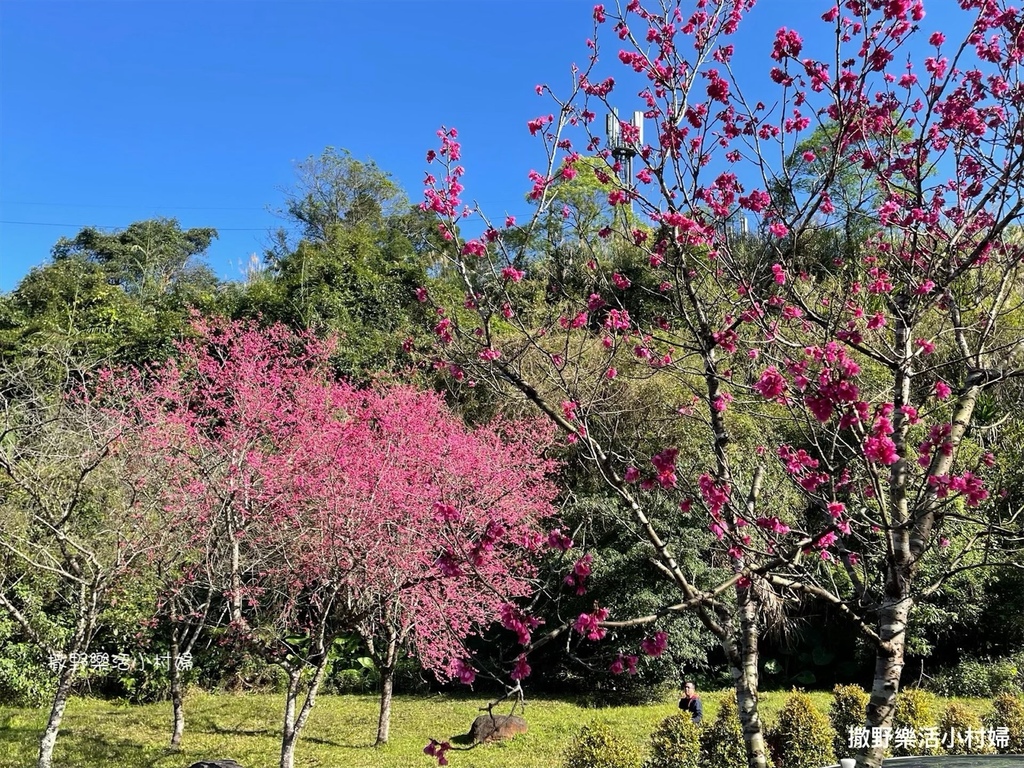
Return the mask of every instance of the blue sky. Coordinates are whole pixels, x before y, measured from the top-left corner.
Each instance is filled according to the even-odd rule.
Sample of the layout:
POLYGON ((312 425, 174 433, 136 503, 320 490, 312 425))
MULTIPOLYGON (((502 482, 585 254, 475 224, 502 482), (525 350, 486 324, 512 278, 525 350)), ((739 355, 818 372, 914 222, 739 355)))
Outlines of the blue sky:
MULTIPOLYGON (((32 266, 47 262, 53 242, 86 226, 117 227, 155 216, 177 217, 184 227, 212 226, 221 234, 208 253, 208 262, 222 277, 240 280, 250 253, 262 254, 270 230, 285 223, 273 213, 294 180, 294 163, 334 145, 390 171, 414 202, 421 199, 424 156, 441 124, 458 126, 462 138, 468 200, 477 200, 494 218, 526 210, 527 171, 543 162, 542 146, 528 135, 526 120, 551 111, 550 102, 534 93, 534 85, 545 82, 564 94, 568 87, 570 63, 586 59, 593 0, 328 0, 91 1, 3 0, 0 4, 0 291, 10 291, 32 266)), ((830 0, 760 0, 735 41, 765 80, 773 31, 783 25, 813 33, 830 0)), ((950 10, 954 0, 929 0, 925 33, 949 23, 933 14, 950 10)))

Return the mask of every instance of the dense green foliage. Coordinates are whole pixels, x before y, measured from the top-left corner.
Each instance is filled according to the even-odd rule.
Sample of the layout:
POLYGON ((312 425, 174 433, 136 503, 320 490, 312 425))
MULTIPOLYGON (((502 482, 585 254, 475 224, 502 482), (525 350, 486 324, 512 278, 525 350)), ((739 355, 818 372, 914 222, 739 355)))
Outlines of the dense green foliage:
POLYGON ((948 696, 955 695, 992 697, 1004 693, 1018 694, 1024 691, 1024 653, 1019 652, 1008 658, 1001 659, 965 657, 953 667, 939 673, 928 686, 938 694, 948 696))
POLYGON ((40 706, 49 697, 51 678, 39 657, 38 649, 31 642, 18 642, 15 638, 19 638, 18 628, 9 620, 0 619, 0 647, 4 648, 0 656, 0 704, 28 706, 40 706))
POLYGON ((983 718, 983 723, 986 729, 1006 728, 1008 738, 1005 746, 998 746, 997 751, 1004 754, 1024 754, 1024 698, 1006 693, 1002 693, 995 698, 992 711, 983 718))
POLYGON ((693 721, 689 713, 673 715, 663 720, 651 735, 649 746, 649 755, 644 768, 697 768, 700 764, 700 728, 693 721))
POLYGON ((705 765, 719 766, 723 768, 742 768, 747 765, 746 751, 736 705, 735 695, 727 695, 721 700, 717 714, 711 724, 703 728, 700 736, 702 757, 705 765))
POLYGON ((562 768, 641 768, 641 751, 608 724, 601 723, 583 726, 575 736, 566 751, 562 768))
POLYGON ((201 260, 217 231, 207 228, 182 230, 177 220, 161 218, 134 223, 124 230, 108 234, 86 227, 73 239, 62 238, 54 247, 51 260, 33 269, 11 293, 0 297, 0 354, 9 359, 36 356, 69 356, 81 363, 130 364, 164 359, 172 350, 171 341, 184 329, 191 309, 212 313, 221 307, 222 285, 201 260))
POLYGON ((864 722, 864 713, 870 697, 859 685, 837 685, 833 690, 833 698, 828 711, 829 721, 835 733, 833 743, 834 752, 838 756, 845 756, 849 751, 849 736, 851 729, 861 727, 864 722))
POLYGON ((834 747, 835 733, 827 717, 816 708, 811 698, 804 692, 793 692, 787 699, 775 726, 769 733, 769 741, 776 746, 777 763, 786 768, 816 768, 836 762, 834 747))
POLYGON ((393 371, 409 363, 402 350, 403 340, 421 332, 415 289, 425 284, 436 230, 424 213, 411 206, 401 188, 371 161, 359 162, 346 152, 328 148, 319 156, 300 163, 296 188, 287 194, 284 215, 302 230, 301 238, 293 243, 280 231, 273 248, 268 251, 263 269, 257 272, 237 301, 236 313, 285 323, 294 328, 336 334, 340 340, 336 362, 339 373, 361 382, 382 371, 393 371))
POLYGON ((939 721, 939 729, 946 754, 987 754, 995 751, 983 736, 982 723, 978 715, 962 704, 954 701, 947 705, 939 721))
MULTIPOLYGON (((927 692, 917 688, 905 688, 897 694, 893 731, 905 730, 916 735, 925 733, 927 729, 935 728, 938 721, 938 715, 934 697, 927 692)), ((892 751, 895 757, 913 755, 937 755, 942 753, 941 744, 928 742, 919 739, 917 743, 894 744, 892 751)))

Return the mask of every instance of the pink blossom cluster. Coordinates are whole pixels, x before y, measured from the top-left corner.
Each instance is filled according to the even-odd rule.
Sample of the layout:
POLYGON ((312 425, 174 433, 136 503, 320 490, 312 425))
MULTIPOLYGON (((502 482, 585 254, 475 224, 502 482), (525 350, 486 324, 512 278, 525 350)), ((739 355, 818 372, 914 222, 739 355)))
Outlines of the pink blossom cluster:
POLYGON ((425 188, 424 193, 425 201, 419 205, 422 210, 431 211, 443 220, 438 229, 444 238, 451 240, 454 236, 450 227, 445 221, 468 215, 468 209, 460 212, 461 200, 459 196, 465 188, 460 180, 464 172, 464 168, 457 164, 461 156, 461 146, 456 140, 458 133, 455 128, 447 129, 443 127, 437 133, 442 142, 439 151, 430 150, 427 154, 427 162, 431 163, 440 156, 448 169, 443 185, 439 187, 435 175, 427 174, 424 180, 425 188))
POLYGON ((966 497, 968 506, 976 507, 989 496, 981 478, 968 471, 959 476, 939 475, 929 475, 928 484, 938 498, 945 498, 952 493, 961 493, 966 497))
POLYGON ((637 672, 638 657, 634 655, 624 655, 620 653, 609 667, 609 671, 615 675, 621 675, 624 671, 631 675, 635 675, 637 672))
POLYGON ((859 389, 856 383, 856 378, 860 372, 860 367, 847 353, 844 347, 838 342, 829 342, 823 347, 808 347, 804 352, 821 366, 816 388, 805 395, 804 402, 818 421, 824 423, 831 419, 836 407, 855 403, 859 397, 859 389))
POLYGON ((720 514, 723 508, 728 501, 730 490, 728 485, 719 484, 708 474, 706 473, 701 475, 698 481, 698 487, 701 495, 704 501, 707 505, 713 517, 720 514))
POLYGON ((451 745, 448 741, 440 742, 431 739, 428 745, 424 748, 423 753, 429 756, 435 757, 439 766, 445 766, 449 764, 445 753, 451 749, 451 745))
POLYGON ((581 613, 577 618, 573 626, 574 630, 589 640, 596 641, 603 639, 607 633, 606 629, 599 624, 607 619, 610 613, 606 608, 596 607, 594 611, 590 613, 581 613))
POLYGON ((477 671, 468 660, 458 659, 455 664, 455 675, 461 684, 470 685, 475 681, 477 671))
POLYGON ((591 554, 587 554, 574 563, 572 571, 565 577, 564 582, 570 587, 575 587, 575 591, 577 595, 583 595, 586 591, 585 583, 587 578, 591 575, 591 569, 593 558, 591 554))
MULTIPOLYGON (((330 377, 331 343, 294 335, 282 327, 261 328, 245 322, 209 321, 195 323, 191 337, 179 345, 177 360, 152 373, 146 389, 135 401, 132 417, 139 422, 144 443, 138 461, 160 461, 168 481, 161 491, 172 522, 192 532, 196 547, 210 546, 230 515, 246 570, 260 574, 259 590, 246 584, 239 631, 246 631, 246 613, 273 611, 281 625, 303 631, 325 593, 339 589, 371 613, 413 628, 414 649, 424 665, 441 676, 466 679, 473 675, 461 642, 500 615, 502 605, 532 592, 533 561, 528 544, 541 538, 541 522, 552 515, 555 488, 547 478, 554 466, 537 452, 554 437, 547 422, 519 424, 507 421, 471 428, 452 415, 439 395, 402 386, 357 389, 330 377)), ((536 620, 517 615, 517 634, 536 628, 536 620)))
POLYGON ((784 444, 779 447, 777 452, 780 459, 784 464, 788 474, 796 480, 801 487, 809 493, 813 493, 828 481, 829 477, 827 473, 813 471, 818 469, 819 464, 818 460, 809 455, 805 449, 794 450, 791 446, 784 444))
POLYGON ((761 374, 758 380, 752 387, 763 397, 770 400, 780 400, 784 395, 787 389, 787 383, 785 379, 775 366, 768 366, 761 374))
POLYGON ((554 529, 549 532, 547 536, 547 547, 564 552, 572 548, 575 545, 572 539, 560 529, 554 529))
POLYGON ((947 423, 932 425, 927 438, 918 445, 918 464, 922 467, 928 467, 932 461, 932 451, 938 449, 941 455, 948 457, 953 455, 953 445, 950 439, 953 425, 947 423))
POLYGON ((657 481, 664 489, 675 488, 677 480, 676 473, 676 460, 678 453, 678 449, 674 448, 668 448, 652 457, 651 461, 657 471, 657 481))
POLYGON ((509 266, 503 268, 501 271, 501 275, 502 279, 508 280, 514 283, 519 283, 526 275, 525 271, 516 269, 515 267, 509 266))
POLYGON ((530 644, 532 631, 542 624, 543 620, 528 614, 513 603, 508 602, 501 605, 499 609, 499 619, 503 627, 516 633, 518 641, 521 645, 526 646, 530 644))
POLYGON ((629 330, 631 321, 628 311, 613 309, 609 312, 604 324, 606 328, 613 331, 618 330, 625 331, 629 330))
POLYGON ((875 419, 871 435, 865 438, 863 448, 865 457, 870 461, 889 466, 897 462, 900 458, 895 444, 889 436, 895 431, 889 418, 892 410, 892 404, 885 404, 875 419))
POLYGON ((754 522, 761 528, 776 534, 783 535, 790 532, 791 528, 779 518, 774 515, 769 517, 760 517, 754 522))
POLYGON ((667 633, 663 631, 659 631, 652 636, 644 639, 641 643, 641 649, 646 655, 656 657, 662 655, 667 648, 667 642, 668 638, 667 633))
POLYGON ((514 666, 509 676, 512 680, 517 681, 524 679, 530 675, 532 670, 527 661, 527 658, 525 654, 520 654, 517 658, 514 666))

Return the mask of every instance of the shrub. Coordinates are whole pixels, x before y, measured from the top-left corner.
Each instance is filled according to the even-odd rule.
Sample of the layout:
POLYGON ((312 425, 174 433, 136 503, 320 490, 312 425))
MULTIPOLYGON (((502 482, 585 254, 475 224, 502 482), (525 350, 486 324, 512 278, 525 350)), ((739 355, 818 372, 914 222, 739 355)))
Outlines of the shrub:
POLYGON ((982 726, 980 718, 964 705, 957 702, 952 702, 946 707, 939 724, 940 734, 947 754, 980 754, 991 753, 995 750, 984 737, 982 726))
POLYGON ((996 696, 1004 693, 1017 694, 1022 692, 1019 666, 1017 659, 1009 658, 992 661, 988 666, 988 673, 990 685, 991 696, 996 696))
POLYGON ((835 734, 828 718, 814 707, 812 699, 806 693, 794 691, 787 699, 779 715, 778 723, 772 733, 772 741, 778 747, 779 762, 787 768, 816 768, 837 762, 833 745, 835 734))
POLYGON ((955 667, 945 670, 936 676, 931 688, 938 694, 949 697, 960 696, 980 698, 992 697, 1002 693, 1011 693, 1018 694, 1024 692, 1020 656, 1003 659, 963 659, 955 667))
POLYGON ((582 727, 566 751, 563 763, 564 768, 640 768, 642 761, 639 747, 628 738, 617 737, 607 725, 599 723, 582 727))
POLYGON ((722 698, 715 720, 711 725, 704 728, 700 734, 702 765, 713 766, 717 768, 746 768, 747 764, 746 749, 739 719, 735 695, 722 698))
POLYGON ((925 755, 943 755, 941 745, 936 742, 928 743, 924 738, 928 729, 936 730, 935 710, 932 704, 933 698, 925 691, 915 688, 909 688, 899 692, 896 698, 893 729, 892 752, 894 756, 925 755), (901 733, 909 737, 900 739, 901 733))
POLYGON ((335 669, 324 682, 324 692, 337 695, 356 694, 365 694, 374 692, 377 687, 377 678, 372 676, 362 669, 346 668, 342 669, 335 669))
POLYGON ((1008 743, 1004 746, 996 746, 997 752, 1004 754, 1024 754, 1024 701, 1020 698, 1007 693, 1003 693, 996 697, 993 703, 993 710, 982 720, 986 729, 994 730, 1000 728, 1007 728, 1008 743))
POLYGON ((956 686, 956 691, 946 695, 959 695, 969 697, 987 697, 992 694, 990 677, 988 671, 987 666, 977 659, 962 659, 953 672, 953 679, 956 686))
POLYGON ((697 768, 700 764, 700 729, 689 714, 677 714, 666 718, 651 735, 650 744, 650 755, 644 768, 697 768))
POLYGON ((859 685, 836 685, 833 690, 833 699, 829 711, 829 719, 835 734, 833 741, 833 747, 837 756, 844 756, 851 752, 850 741, 851 729, 864 726, 866 716, 866 707, 870 697, 859 685))
MULTIPOLYGON (((27 643, 0 644, 3 649, 0 653, 0 705, 21 706, 39 706, 52 696, 53 676, 44 665, 38 662, 38 649, 27 643)), ((0 641, 6 639, 0 625, 0 641)))
POLYGON ((641 706, 663 700, 674 687, 671 682, 660 680, 657 676, 633 675, 605 675, 604 673, 587 677, 572 675, 567 676, 571 686, 580 691, 580 700, 588 707, 596 708, 622 706, 641 706))

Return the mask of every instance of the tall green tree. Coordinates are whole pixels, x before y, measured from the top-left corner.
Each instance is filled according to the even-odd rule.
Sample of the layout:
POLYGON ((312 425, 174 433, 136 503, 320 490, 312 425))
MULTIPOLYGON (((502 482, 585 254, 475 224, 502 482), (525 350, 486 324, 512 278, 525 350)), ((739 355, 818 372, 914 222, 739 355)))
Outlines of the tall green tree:
POLYGON ((286 194, 283 214, 302 233, 295 243, 282 231, 266 255, 266 269, 248 285, 236 313, 285 323, 292 327, 339 334, 341 341, 335 361, 341 373, 355 380, 365 380, 379 370, 392 370, 403 365, 402 341, 415 332, 420 313, 414 290, 424 284, 436 237, 436 226, 425 214, 411 207, 405 195, 391 177, 372 162, 355 160, 348 152, 328 147, 319 157, 311 157, 299 165, 296 187, 286 194))
POLYGON ((53 248, 51 261, 33 269, 10 294, 0 298, 0 353, 10 359, 27 356, 53 356, 54 352, 87 368, 97 361, 136 363, 163 358, 170 350, 170 342, 183 328, 190 309, 209 310, 222 300, 221 284, 201 259, 217 232, 206 227, 183 230, 175 219, 155 219, 131 224, 123 230, 107 233, 86 227, 73 238, 61 238, 53 248))
POLYGON ((178 302, 201 298, 204 291, 212 291, 217 285, 216 275, 200 260, 218 235, 214 228, 191 228, 184 231, 176 219, 162 217, 133 223, 124 229, 109 233, 92 228, 84 228, 73 238, 60 238, 52 252, 54 262, 78 258, 101 267, 109 282, 122 288, 127 294, 137 297, 144 303, 154 303, 169 298, 178 302))

